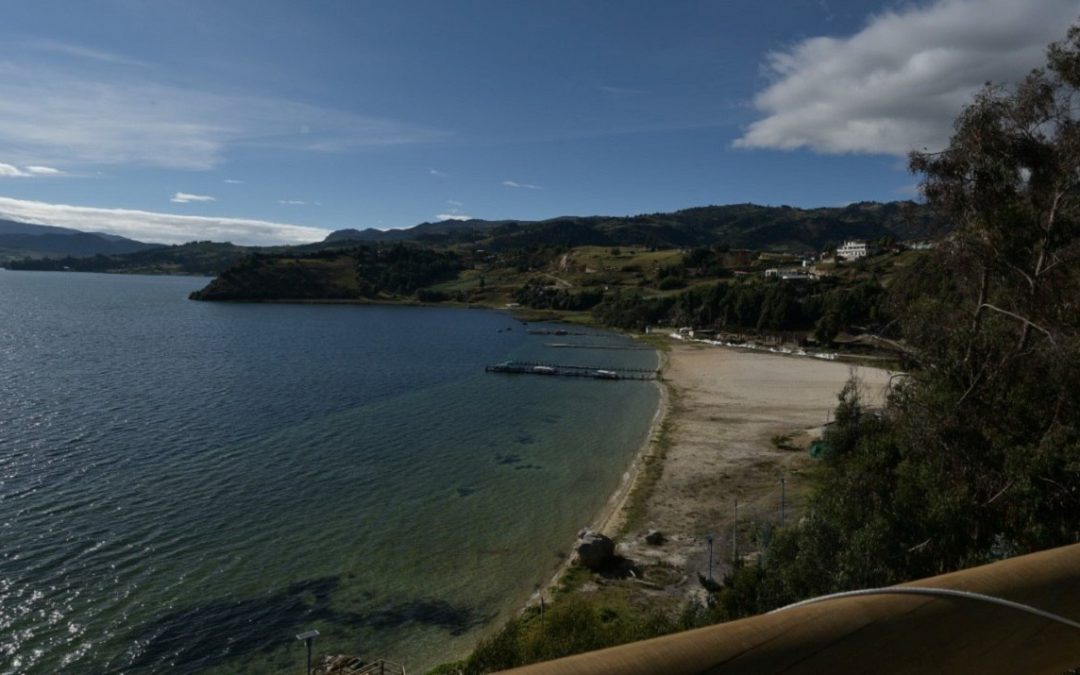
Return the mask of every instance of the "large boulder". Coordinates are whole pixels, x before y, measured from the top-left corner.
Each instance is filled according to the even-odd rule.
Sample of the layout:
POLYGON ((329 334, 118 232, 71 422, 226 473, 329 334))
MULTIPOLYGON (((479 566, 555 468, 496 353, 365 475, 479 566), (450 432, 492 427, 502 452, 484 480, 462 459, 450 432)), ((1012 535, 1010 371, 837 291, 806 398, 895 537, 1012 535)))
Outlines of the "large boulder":
POLYGON ((644 539, 647 544, 654 546, 659 546, 665 543, 666 538, 660 530, 652 529, 645 535, 644 539))
POLYGON ((586 567, 594 571, 602 568, 609 564, 614 557, 615 547, 613 540, 599 533, 589 530, 583 530, 579 535, 578 542, 575 549, 579 562, 586 567))

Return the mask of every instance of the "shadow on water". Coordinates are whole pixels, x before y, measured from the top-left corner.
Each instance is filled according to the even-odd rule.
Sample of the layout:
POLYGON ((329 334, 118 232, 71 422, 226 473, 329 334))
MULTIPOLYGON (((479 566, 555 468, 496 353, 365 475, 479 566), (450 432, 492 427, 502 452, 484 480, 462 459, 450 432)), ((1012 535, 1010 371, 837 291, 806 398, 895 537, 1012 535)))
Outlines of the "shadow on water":
POLYGON ((367 628, 377 630, 397 629, 409 625, 418 624, 442 629, 453 635, 459 635, 493 620, 493 615, 484 614, 474 608, 457 606, 441 600, 425 598, 375 608, 367 612, 338 611, 331 607, 332 597, 340 584, 340 578, 335 576, 298 582, 275 594, 255 599, 216 602, 168 613, 138 628, 132 635, 133 644, 141 646, 111 660, 103 670, 107 672, 151 671, 192 672, 224 664, 231 659, 259 653, 266 653, 293 644, 297 633, 318 623, 325 635, 340 637, 339 629, 367 628))

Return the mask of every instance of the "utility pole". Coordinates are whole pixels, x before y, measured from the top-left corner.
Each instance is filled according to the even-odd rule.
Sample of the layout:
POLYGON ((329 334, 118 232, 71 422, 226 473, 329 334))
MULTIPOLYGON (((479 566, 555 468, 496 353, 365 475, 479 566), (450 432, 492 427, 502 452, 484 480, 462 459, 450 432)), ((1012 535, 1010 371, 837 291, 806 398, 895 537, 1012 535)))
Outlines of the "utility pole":
POLYGON ((780 518, 780 523, 783 524, 785 520, 785 492, 786 476, 781 473, 780 482, 781 491, 780 496, 780 510, 779 514, 780 518))
POLYGON ((732 558, 733 564, 738 558, 737 540, 738 520, 738 500, 736 497, 734 507, 734 524, 732 530, 732 558))
POLYGON ((713 548, 714 536, 711 532, 706 535, 706 539, 709 547, 708 570, 708 577, 710 581, 713 581, 713 548))

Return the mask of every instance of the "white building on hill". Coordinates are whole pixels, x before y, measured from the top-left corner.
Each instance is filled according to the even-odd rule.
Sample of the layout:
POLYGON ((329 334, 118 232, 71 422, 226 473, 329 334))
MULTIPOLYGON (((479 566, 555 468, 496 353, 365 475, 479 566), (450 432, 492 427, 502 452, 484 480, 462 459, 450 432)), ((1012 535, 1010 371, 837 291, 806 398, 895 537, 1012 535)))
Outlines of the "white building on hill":
POLYGON ((853 260, 866 257, 872 254, 871 246, 864 240, 846 240, 843 245, 836 250, 836 256, 841 259, 848 260, 853 260))

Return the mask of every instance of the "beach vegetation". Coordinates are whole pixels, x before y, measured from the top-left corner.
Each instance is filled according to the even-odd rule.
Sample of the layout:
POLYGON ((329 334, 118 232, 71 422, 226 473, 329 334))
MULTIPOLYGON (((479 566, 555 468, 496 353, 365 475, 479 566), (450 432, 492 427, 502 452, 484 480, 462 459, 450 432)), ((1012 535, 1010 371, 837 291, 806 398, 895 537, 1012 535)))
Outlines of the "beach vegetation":
POLYGON ((663 472, 663 463, 671 446, 672 440, 675 414, 669 411, 675 411, 679 405, 678 394, 674 388, 661 383, 665 387, 669 412, 664 415, 646 453, 642 456, 638 475, 635 480, 622 511, 623 517, 620 528, 621 534, 640 528, 647 513, 646 507, 649 497, 653 494, 663 472))
POLYGON ((601 600, 581 594, 568 595, 545 607, 542 613, 538 605, 529 608, 519 616, 511 619, 497 632, 481 640, 471 655, 462 661, 440 665, 428 675, 474 675, 498 671, 666 634, 688 627, 685 618, 662 607, 634 604, 630 594, 605 594, 601 600))
POLYGON ((758 278, 718 282, 695 286, 675 295, 649 295, 638 290, 617 289, 604 295, 592 310, 593 316, 602 324, 629 329, 641 329, 648 325, 686 326, 732 332, 779 331, 813 332, 819 342, 828 343, 842 330, 879 330, 888 328, 890 318, 886 289, 879 280, 872 277, 852 280, 827 279, 811 284, 795 284, 758 278))

